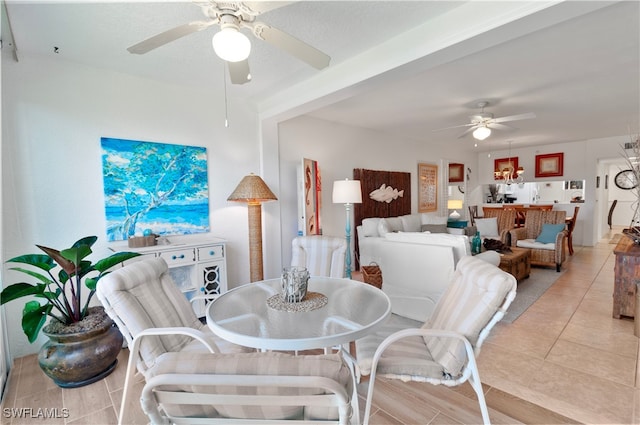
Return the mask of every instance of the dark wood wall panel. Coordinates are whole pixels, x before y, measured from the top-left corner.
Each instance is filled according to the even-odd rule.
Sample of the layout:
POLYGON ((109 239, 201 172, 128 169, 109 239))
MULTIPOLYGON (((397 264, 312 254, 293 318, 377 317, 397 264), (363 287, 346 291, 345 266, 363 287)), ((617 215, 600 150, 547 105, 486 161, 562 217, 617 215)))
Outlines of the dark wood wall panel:
MULTIPOLYGON (((353 169, 353 179, 361 181, 363 203, 354 205, 354 228, 360 225, 363 219, 373 217, 392 217, 404 215, 411 213, 411 174, 407 172, 384 171, 361 169, 353 169), (370 198, 369 194, 373 191, 380 188, 384 184, 403 192, 403 196, 397 198, 388 203, 376 201, 370 198)), ((359 251, 358 238, 356 229, 354 240, 354 249, 356 253, 356 269, 360 269, 359 258, 359 251)))

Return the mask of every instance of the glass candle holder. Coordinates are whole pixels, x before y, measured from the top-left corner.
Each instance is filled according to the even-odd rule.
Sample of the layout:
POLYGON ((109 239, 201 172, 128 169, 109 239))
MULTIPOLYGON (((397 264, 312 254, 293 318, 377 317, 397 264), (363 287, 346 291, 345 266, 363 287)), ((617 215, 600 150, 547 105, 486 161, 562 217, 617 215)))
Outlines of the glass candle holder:
POLYGON ((284 301, 290 303, 302 301, 305 296, 306 296, 309 277, 309 271, 304 267, 284 267, 282 275, 282 296, 284 301))

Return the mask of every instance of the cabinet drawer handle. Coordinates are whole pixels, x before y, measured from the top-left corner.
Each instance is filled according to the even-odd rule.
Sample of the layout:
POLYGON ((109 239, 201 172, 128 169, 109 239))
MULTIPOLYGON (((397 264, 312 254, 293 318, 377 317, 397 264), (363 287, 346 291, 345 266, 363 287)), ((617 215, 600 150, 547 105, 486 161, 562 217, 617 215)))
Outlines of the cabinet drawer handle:
POLYGON ((214 250, 210 250, 212 251, 209 251, 209 253, 211 256, 215 255, 215 251, 214 250))
POLYGON ((175 255, 172 256, 173 261, 174 260, 179 259, 184 259, 185 257, 185 255, 183 254, 179 256, 179 257, 175 255))

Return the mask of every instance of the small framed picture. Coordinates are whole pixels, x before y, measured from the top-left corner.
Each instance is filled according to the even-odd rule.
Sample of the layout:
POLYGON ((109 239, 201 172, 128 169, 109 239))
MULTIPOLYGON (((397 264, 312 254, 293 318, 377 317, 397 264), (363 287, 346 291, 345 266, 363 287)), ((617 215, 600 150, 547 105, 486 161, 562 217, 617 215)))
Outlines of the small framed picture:
POLYGON ((555 153, 551 154, 535 155, 535 177, 546 177, 563 176, 563 153, 555 153))
POLYGON ((449 183, 463 182, 464 180, 464 164, 456 163, 450 163, 449 166, 449 183))

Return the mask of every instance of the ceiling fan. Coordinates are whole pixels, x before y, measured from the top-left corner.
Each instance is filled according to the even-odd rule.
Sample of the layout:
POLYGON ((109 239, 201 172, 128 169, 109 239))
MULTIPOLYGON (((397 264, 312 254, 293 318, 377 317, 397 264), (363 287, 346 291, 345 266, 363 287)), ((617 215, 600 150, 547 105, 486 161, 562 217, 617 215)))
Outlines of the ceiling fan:
POLYGON ((475 115, 470 116, 470 123, 456 126, 439 129, 433 131, 438 131, 463 127, 470 127, 457 137, 462 138, 470 132, 472 132, 474 138, 478 140, 485 140, 491 133, 492 129, 501 130, 515 130, 515 128, 502 124, 504 122, 536 118, 535 113, 527 113, 516 115, 507 116, 495 118, 492 113, 484 112, 484 108, 489 105, 489 101, 478 102, 477 107, 481 109, 481 112, 475 115))
POLYGON ((322 69, 329 65, 330 57, 317 49, 280 30, 263 23, 256 21, 256 17, 263 13, 293 3, 280 1, 274 2, 220 2, 209 0, 193 0, 194 4, 200 6, 207 20, 187 23, 153 36, 128 48, 129 52, 135 54, 143 54, 183 37, 218 24, 222 29, 214 35, 212 42, 215 53, 228 64, 230 79, 233 84, 243 84, 249 82, 251 78, 248 61, 251 45, 250 40, 240 31, 241 27, 250 29, 255 37, 282 49, 297 58, 317 69, 322 69))

